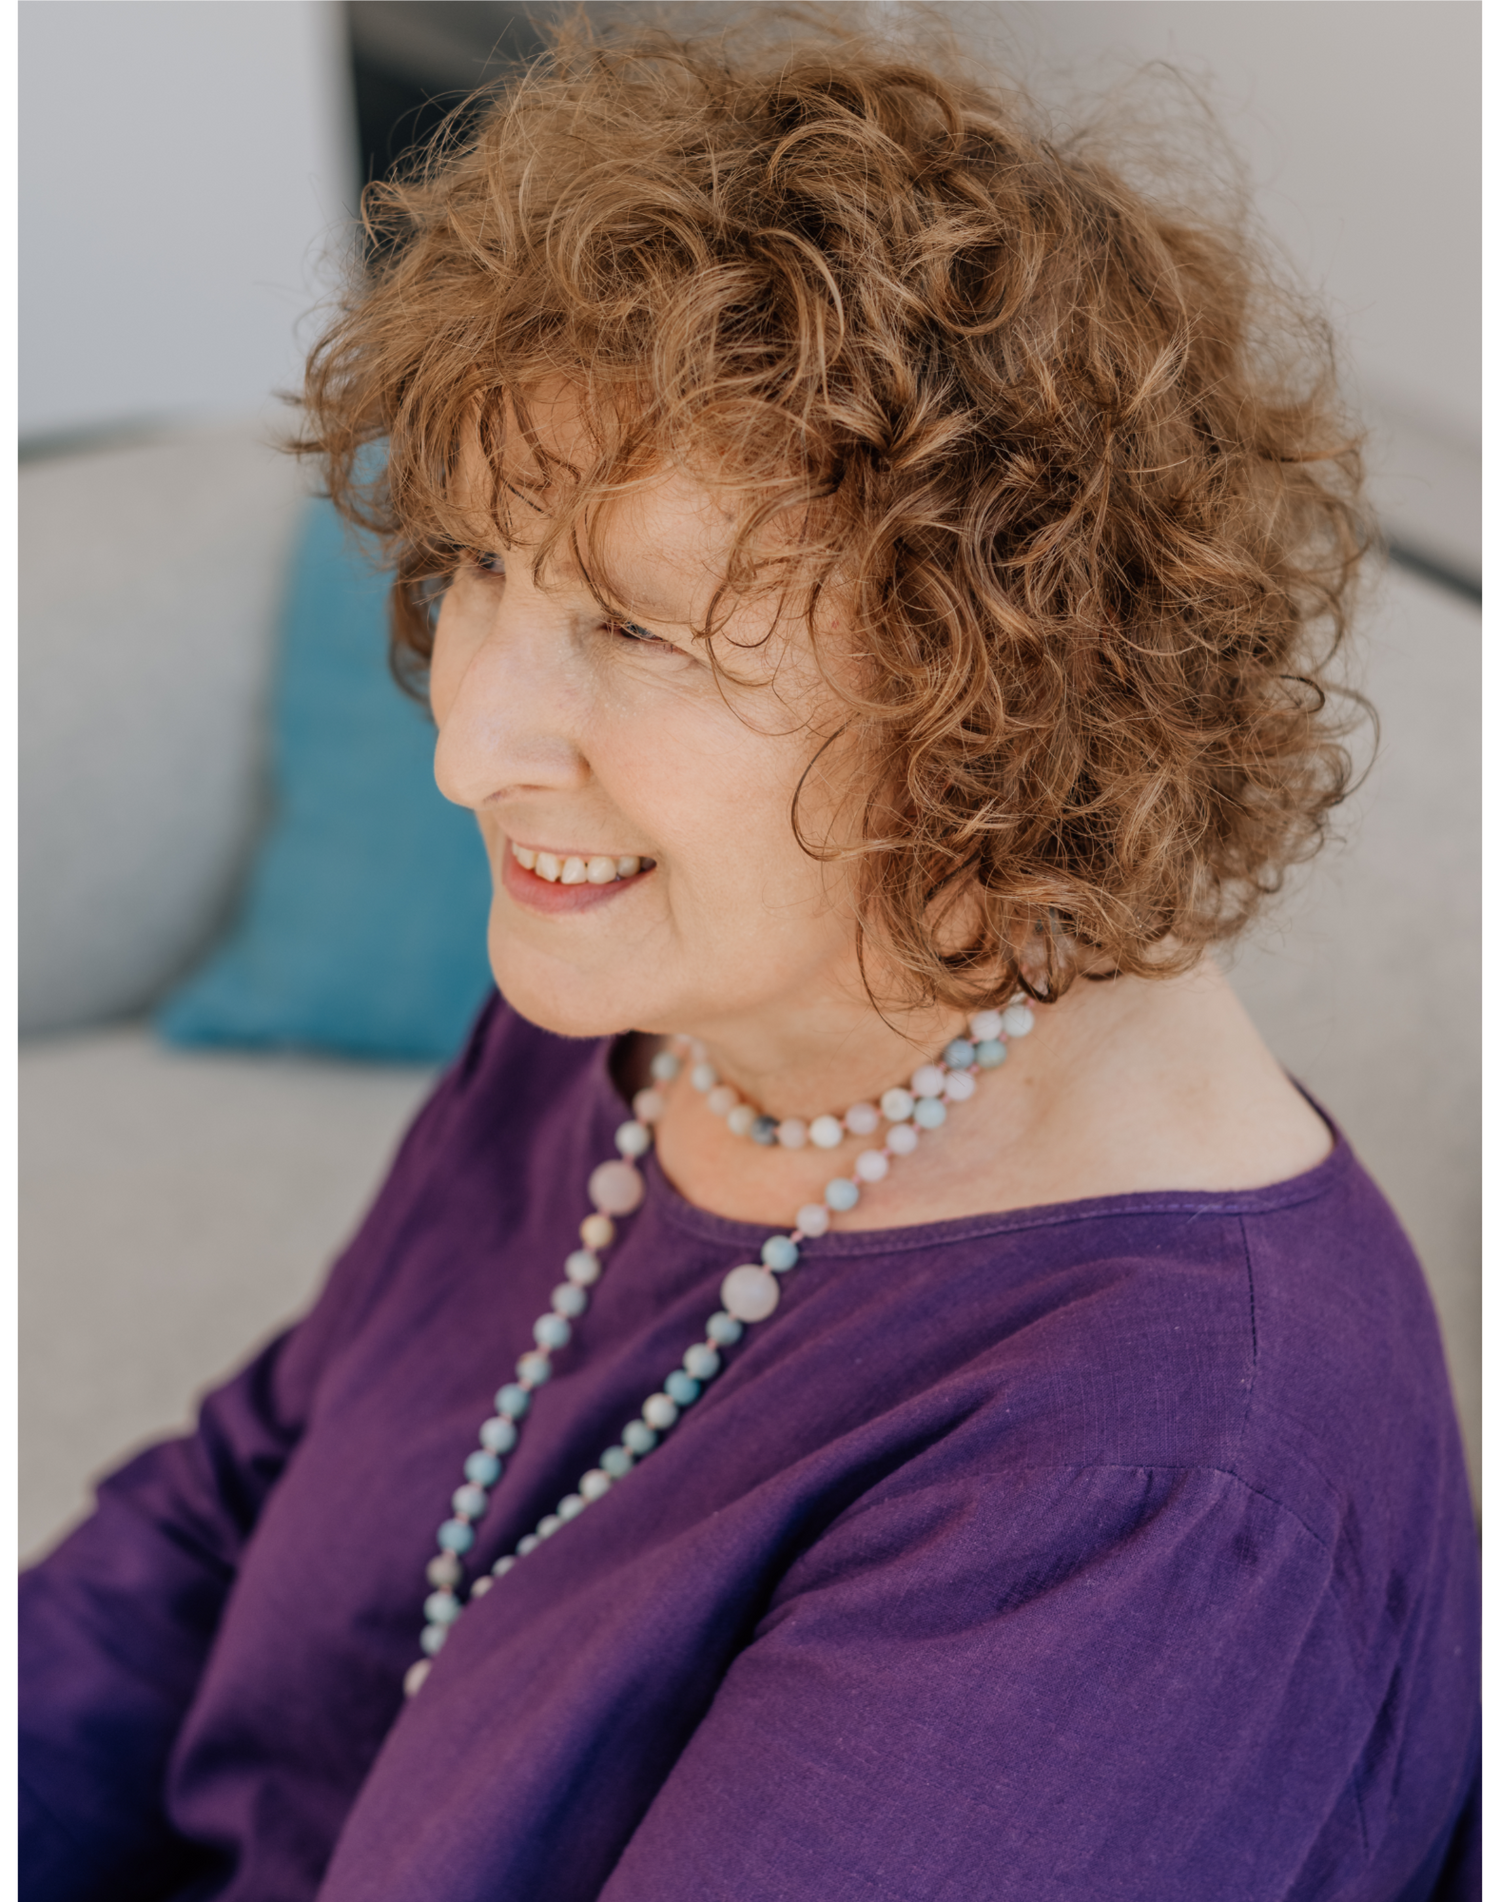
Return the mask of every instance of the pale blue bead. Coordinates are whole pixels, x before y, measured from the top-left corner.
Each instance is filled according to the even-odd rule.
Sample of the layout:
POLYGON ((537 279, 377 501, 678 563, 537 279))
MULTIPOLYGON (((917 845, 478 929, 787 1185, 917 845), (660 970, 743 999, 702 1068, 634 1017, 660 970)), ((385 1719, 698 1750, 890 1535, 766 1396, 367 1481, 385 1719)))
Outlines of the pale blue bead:
POLYGON ((1001 1039, 987 1039, 979 1042, 976 1047, 976 1058, 979 1066, 986 1069, 998 1067, 1006 1061, 1007 1045, 1001 1039))
POLYGON ((434 1657, 441 1649, 447 1637, 447 1627, 442 1625, 428 1624, 422 1631, 420 1642, 422 1650, 430 1657, 434 1657))
POLYGON ((578 1249, 571 1252, 565 1259, 565 1272, 572 1276, 576 1271, 580 1285, 587 1286, 597 1277, 598 1267, 597 1258, 591 1249, 578 1249))
POLYGON ((424 1614, 429 1622, 441 1625, 451 1624, 457 1620, 462 1608, 458 1600, 451 1591, 434 1591, 424 1602, 424 1614))
POLYGON ((568 1281, 554 1288, 551 1298, 551 1304, 555 1313, 570 1318, 577 1318, 587 1309, 588 1295, 584 1289, 568 1281))
POLYGON ((472 1520, 482 1516, 488 1503, 487 1494, 481 1486, 474 1484, 466 1484, 457 1488, 452 1497, 453 1511, 472 1520))
MULTIPOLYGON (((501 1387, 495 1397, 496 1413, 507 1416, 512 1420, 523 1418, 530 1406, 530 1395, 527 1389, 514 1382, 501 1387)), ((497 1448, 502 1451, 507 1449, 497 1448)))
POLYGON ((674 1370, 663 1383, 663 1389, 678 1406, 686 1406, 692 1404, 699 1397, 701 1390, 700 1383, 682 1370, 674 1370))
POLYGON ((834 1178, 826 1187, 824 1194, 824 1201, 829 1208, 836 1212, 847 1212, 856 1206, 860 1198, 860 1191, 854 1182, 845 1178, 834 1178))
POLYGON ((706 1330, 711 1339, 723 1346, 734 1345, 743 1335, 743 1324, 723 1310, 717 1312, 709 1318, 706 1330))
POLYGON ((943 1124, 947 1116, 947 1105, 939 1098, 928 1097, 919 1099, 914 1108, 913 1119, 923 1129, 934 1130, 943 1124))
POLYGON ((670 1082, 679 1074, 681 1067, 680 1059, 670 1050, 662 1050, 652 1058, 650 1068, 653 1078, 659 1082, 670 1082))
POLYGON ((482 1488, 493 1487, 500 1476, 502 1469, 502 1462, 490 1452, 476 1451, 465 1460, 464 1471, 466 1478, 475 1485, 482 1488))
POLYGON ((459 1554, 465 1553, 473 1546, 475 1535, 471 1526, 460 1519, 449 1519, 439 1526, 436 1542, 444 1549, 459 1554))
POLYGON ((481 1445, 490 1453, 498 1455, 509 1453, 516 1445, 518 1436, 513 1419, 498 1415, 485 1421, 478 1432, 481 1445))
POLYGON ((533 1352, 523 1355, 517 1362, 517 1372, 523 1382, 528 1382, 533 1388, 542 1385, 549 1379, 551 1372, 550 1362, 546 1354, 539 1352, 533 1352))
POLYGON ((695 1064, 689 1077, 695 1090, 705 1094, 715 1087, 719 1079, 716 1070, 707 1061, 695 1064))
POLYGON ((721 1364, 719 1356, 711 1347, 700 1343, 689 1348, 684 1355, 683 1366, 688 1375, 698 1382, 705 1382, 713 1379, 719 1373, 721 1364))
POLYGON ((600 1456, 599 1466, 613 1478, 621 1478, 629 1471, 634 1462, 634 1455, 624 1445, 617 1445, 609 1448, 600 1456))
POLYGON ((533 1333, 539 1347, 554 1351, 566 1347, 571 1337, 571 1325, 565 1317, 555 1312, 541 1315, 534 1324, 533 1333))
POLYGON ((789 1236, 776 1235, 769 1238, 762 1246, 761 1259, 765 1266, 779 1273, 785 1272, 795 1266, 799 1257, 799 1250, 789 1236))
POLYGON ((624 1428, 621 1437, 626 1447, 638 1457, 648 1453, 656 1446, 658 1436, 654 1430, 642 1420, 633 1420, 624 1428))
POLYGON ((976 1059, 975 1045, 968 1039, 960 1037, 953 1040, 944 1050, 944 1061, 951 1069, 967 1069, 973 1067, 976 1059))

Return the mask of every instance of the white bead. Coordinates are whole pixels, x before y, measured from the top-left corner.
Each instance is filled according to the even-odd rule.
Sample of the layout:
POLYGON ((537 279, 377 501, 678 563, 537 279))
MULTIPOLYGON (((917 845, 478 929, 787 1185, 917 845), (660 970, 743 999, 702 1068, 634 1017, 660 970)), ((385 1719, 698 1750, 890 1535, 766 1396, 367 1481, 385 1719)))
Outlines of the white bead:
POLYGON ((595 1251, 608 1247, 614 1239, 615 1227, 608 1215, 597 1213, 587 1217, 581 1222, 579 1233, 585 1248, 595 1251))
POLYGON ((830 1214, 826 1207, 819 1202, 803 1206, 797 1213, 795 1225, 807 1237, 817 1237, 827 1232, 830 1224, 830 1214))
POLYGON ((493 1576, 488 1575, 482 1575, 475 1579, 470 1589, 470 1598, 480 1598, 491 1589, 494 1582, 493 1576))
POLYGON ((580 1493, 575 1492, 564 1497, 559 1503, 557 1510, 558 1517, 566 1521, 576 1517, 584 1509, 587 1502, 580 1493))
POLYGON ((913 1095, 905 1089, 897 1087, 886 1091, 881 1098, 881 1111, 887 1120, 894 1123, 900 1123, 910 1118, 914 1105, 913 1095))
POLYGON ((829 1114, 823 1114, 814 1119, 809 1128, 808 1134, 813 1144, 822 1149, 831 1149, 838 1146, 843 1139, 844 1131, 840 1120, 829 1114))
POLYGON ((592 1502, 602 1497, 610 1488, 613 1482, 609 1474, 597 1467, 585 1474, 579 1483, 579 1492, 585 1500, 592 1502))
POLYGON ((569 856, 564 860, 561 871, 560 882, 565 885, 573 886, 583 884, 587 879, 587 867, 584 859, 577 856, 569 856))
POLYGON ((889 1158, 879 1150, 872 1149, 862 1152, 855 1158, 854 1173, 862 1181, 872 1183, 882 1181, 889 1172, 889 1158))
POLYGON ((910 1121, 897 1124, 887 1131, 886 1145, 896 1156, 907 1156, 914 1152, 919 1140, 919 1131, 910 1121))
POLYGON ((646 1088, 637 1093, 632 1102, 632 1106, 636 1119, 643 1124, 650 1125, 659 1119, 664 1112, 666 1105, 666 1099, 663 1093, 653 1088, 646 1088))
POLYGON ((624 1123, 617 1129, 615 1137, 616 1146, 623 1157, 632 1158, 642 1156, 651 1146, 650 1131, 643 1122, 631 1120, 624 1123))
POLYGON ((642 1416, 647 1425, 658 1431, 665 1431, 675 1424, 678 1414, 677 1404, 666 1393, 656 1393, 649 1397, 642 1408, 642 1416))
POLYGON ((967 1101, 974 1095, 977 1085, 972 1072, 964 1071, 950 1071, 946 1078, 943 1093, 948 1100, 955 1103, 967 1101))
POLYGON ((623 879, 633 876, 640 868, 641 861, 637 855, 624 855, 617 861, 617 865, 619 877, 623 879))
POLYGON ((624 1161, 608 1161, 598 1165, 588 1177, 587 1192, 590 1200, 599 1211, 610 1216, 628 1214, 638 1207, 644 1195, 644 1180, 631 1163, 624 1161))
POLYGON ((732 1269, 721 1284, 720 1297, 723 1308, 735 1319, 751 1324, 764 1320, 773 1312, 780 1298, 780 1288, 776 1276, 761 1265, 746 1263, 732 1269))
POLYGON ((719 1084, 710 1090, 707 1096, 707 1105, 714 1114, 727 1117, 740 1101, 738 1092, 726 1084, 719 1084))
POLYGON ((845 1128, 852 1134, 859 1136, 868 1136, 874 1134, 879 1125, 880 1113, 875 1106, 867 1102, 859 1102, 849 1108, 843 1118, 845 1128))
POLYGON ((598 1281, 601 1271, 600 1262, 590 1249, 581 1249, 570 1254, 565 1263, 565 1273, 568 1281, 581 1288, 587 1288, 598 1281))
POLYGON ((997 1039, 1001 1034, 1003 1023, 1001 1011, 988 1009, 973 1014, 969 1021, 970 1034, 975 1041, 985 1041, 997 1039))
POLYGON ((786 1119, 779 1123, 777 1130, 777 1141, 782 1147, 793 1150, 798 1150, 805 1146, 808 1139, 808 1126, 804 1120, 796 1117, 786 1119))
POLYGON ((432 1659, 423 1656, 407 1670, 403 1680, 404 1693, 409 1698, 415 1696, 421 1688, 432 1668, 432 1659))
POLYGON ((918 1068, 911 1079, 911 1091, 917 1098, 942 1096, 945 1082, 945 1072, 936 1064, 927 1064, 918 1068))
POLYGON ((755 1111, 751 1105, 740 1103, 729 1111, 727 1118, 727 1127, 737 1136, 748 1136, 755 1118, 755 1111))
POLYGON ((598 885, 614 882, 616 875, 616 865, 613 858, 600 855, 589 857, 586 866, 586 874, 587 882, 598 885))
POLYGON ((705 1095, 714 1088, 718 1081, 717 1073, 711 1064, 705 1061, 699 1061, 694 1064, 690 1074, 690 1080, 694 1089, 705 1095))
POLYGON ((1007 1007, 1003 1014, 1003 1024, 1006 1035, 1014 1037, 1023 1037, 1030 1032, 1034 1024, 1034 1014, 1027 1004, 1017 1003, 1007 1007))

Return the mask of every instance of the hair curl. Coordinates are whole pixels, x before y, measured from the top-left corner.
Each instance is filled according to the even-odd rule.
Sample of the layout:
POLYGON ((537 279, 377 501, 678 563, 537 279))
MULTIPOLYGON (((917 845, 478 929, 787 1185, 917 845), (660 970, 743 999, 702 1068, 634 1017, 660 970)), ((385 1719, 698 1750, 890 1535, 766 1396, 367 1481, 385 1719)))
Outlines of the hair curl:
POLYGON ((467 431, 498 457, 505 404, 561 375, 582 393, 600 453, 596 467, 573 472, 541 554, 653 461, 682 457, 753 494, 728 581, 747 587, 792 544, 815 639, 831 586, 854 617, 867 676, 844 695, 879 793, 862 802, 857 841, 803 849, 863 855, 862 937, 925 998, 972 1008, 1017 984, 1056 995, 1080 968, 1159 976, 1236 933, 1323 835, 1352 770, 1328 701, 1365 535, 1357 451, 1338 412, 1328 332, 1279 286, 1238 221, 1177 210, 1135 188, 1083 140, 1049 143, 1020 95, 983 89, 845 32, 772 53, 648 33, 610 44, 577 26, 404 179, 366 192, 367 258, 307 371, 303 449, 325 458, 331 495, 395 552, 394 660, 418 680, 431 653, 430 588, 452 572, 460 540, 452 484, 467 431), (375 478, 360 450, 389 444, 375 478))

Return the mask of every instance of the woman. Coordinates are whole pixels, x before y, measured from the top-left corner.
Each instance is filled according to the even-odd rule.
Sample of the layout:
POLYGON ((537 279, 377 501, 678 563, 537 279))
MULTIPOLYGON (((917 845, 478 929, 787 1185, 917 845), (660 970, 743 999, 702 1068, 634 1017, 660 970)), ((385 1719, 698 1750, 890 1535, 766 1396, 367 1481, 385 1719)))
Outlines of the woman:
POLYGON ((205 1403, 197 1436, 150 1450, 101 1486, 98 1513, 25 1581, 29 1896, 468 1898, 1423 1898, 1474 1892, 1475 1555, 1462 1457, 1422 1275, 1389 1209, 1330 1124, 1273 1063, 1209 957, 1318 838, 1347 778, 1324 682, 1361 547, 1352 462, 1330 403, 1318 333, 1272 299, 1240 235, 1147 202, 1097 159, 1041 140, 1018 104, 848 40, 772 60, 653 40, 607 52, 574 43, 488 111, 470 140, 378 203, 370 269, 311 363, 306 415, 336 499, 397 551, 397 660, 430 693, 442 790, 475 811, 494 866, 493 999, 311 1314, 205 1403))

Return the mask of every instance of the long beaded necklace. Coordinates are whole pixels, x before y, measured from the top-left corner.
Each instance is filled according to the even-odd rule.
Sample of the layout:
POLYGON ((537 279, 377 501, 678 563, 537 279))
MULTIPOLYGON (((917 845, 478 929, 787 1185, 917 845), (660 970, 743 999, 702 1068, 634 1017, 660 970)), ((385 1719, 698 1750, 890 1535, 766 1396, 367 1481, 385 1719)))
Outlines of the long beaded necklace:
POLYGON ((790 1233, 773 1235, 762 1245, 760 1261, 730 1268, 719 1288, 721 1306, 706 1322, 705 1339, 693 1345, 598 1461, 537 1525, 470 1586, 470 1599, 481 1597, 545 1540, 603 1496, 658 1444, 722 1369, 724 1355, 750 1326, 768 1319, 780 1301, 780 1279, 797 1266, 802 1243, 827 1233, 834 1217, 856 1207, 863 1187, 884 1180, 894 1159, 914 1152, 922 1134, 942 1127, 950 1106, 973 1096, 977 1073, 1003 1064, 1008 1040, 1028 1034, 1035 1020, 1021 993, 1001 1010, 984 1010, 969 1018, 970 1036, 951 1040, 937 1060, 918 1067, 907 1086, 885 1091, 879 1106, 857 1103, 839 1117, 775 1119, 759 1114, 718 1078, 699 1043, 677 1038, 651 1062, 653 1082, 632 1099, 633 1115, 614 1133, 618 1157, 598 1164, 587 1180, 591 1214, 580 1223, 580 1247, 569 1253, 548 1311, 533 1324, 534 1346, 519 1357, 514 1376, 495 1393, 495 1412, 478 1429, 479 1447, 464 1461, 464 1481, 451 1496, 452 1515, 437 1528, 438 1554, 428 1563, 422 1653, 403 1678, 407 1697, 418 1692, 462 1610, 463 1561, 536 1393, 550 1379, 552 1355, 565 1348, 603 1270, 602 1256, 615 1239, 616 1220, 636 1210, 646 1185, 635 1164, 651 1146, 651 1126, 666 1109, 663 1091, 689 1063, 689 1080, 734 1132, 766 1145, 837 1147, 847 1135, 871 1137, 885 1118, 885 1141, 856 1155, 850 1175, 833 1177, 820 1200, 800 1207, 790 1233))

